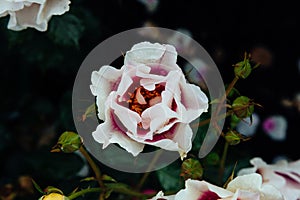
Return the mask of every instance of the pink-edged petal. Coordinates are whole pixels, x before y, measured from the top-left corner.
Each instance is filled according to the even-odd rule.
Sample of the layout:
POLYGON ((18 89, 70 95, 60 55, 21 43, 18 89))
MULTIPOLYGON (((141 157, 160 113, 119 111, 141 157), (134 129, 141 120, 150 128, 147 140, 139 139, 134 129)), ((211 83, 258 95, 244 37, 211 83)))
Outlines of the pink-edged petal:
POLYGON ((258 192, 254 192, 242 190, 238 189, 235 193, 233 197, 229 200, 261 200, 260 195, 258 192))
POLYGON ((175 125, 173 126, 175 126, 172 131, 160 134, 155 135, 153 139, 154 140, 147 140, 143 143, 159 147, 166 150, 173 151, 178 151, 181 157, 181 159, 183 159, 191 149, 192 144, 191 140, 193 133, 189 125, 187 124, 179 123, 175 125))
POLYGON ((256 173, 251 173, 253 174, 241 175, 243 176, 238 176, 234 179, 228 184, 227 189, 233 192, 234 192, 239 189, 242 190, 250 191, 255 192, 259 192, 260 194, 261 199, 268 200, 272 200, 270 199, 277 200, 283 200, 283 198, 281 194, 278 189, 276 189, 273 185, 269 184, 263 184, 263 180, 261 175, 256 173))
MULTIPOLYGON (((159 103, 155 105, 151 107, 150 107, 143 112, 141 118, 142 116, 142 124, 145 129, 151 128, 150 129, 151 133, 155 133, 157 131, 161 129, 168 123, 170 119, 175 118, 177 117, 177 113, 171 110, 168 106, 161 103, 159 103)), ((148 139, 152 139, 152 137, 150 138, 146 138, 148 139)))
POLYGON ((47 23, 48 21, 52 16, 53 15, 61 15, 68 11, 69 11, 69 4, 72 3, 68 0, 45 0, 47 1, 43 4, 41 6, 37 16, 37 22, 38 24, 43 23, 47 23))
POLYGON ((0 3, 0 16, 4 16, 8 14, 7 11, 16 11, 22 9, 24 7, 24 3, 22 2, 14 2, 5 0, 1 0, 0 3))
POLYGON ((215 193, 220 197, 222 198, 226 198, 231 196, 234 194, 230 191, 226 190, 225 189, 218 186, 212 184, 205 181, 203 181, 207 186, 209 190, 215 193))
POLYGON ((113 134, 110 140, 111 143, 116 143, 120 145, 123 148, 134 156, 137 156, 141 151, 142 153, 143 147, 144 149, 144 144, 137 142, 131 139, 126 135, 122 134, 113 134))
POLYGON ((164 71, 178 70, 179 68, 176 64, 177 57, 177 53, 174 47, 170 45, 163 45, 156 43, 145 42, 141 42, 133 46, 131 50, 126 53, 125 58, 125 62, 124 62, 126 66, 141 64, 142 63, 147 65, 152 64, 156 64, 164 66, 157 69, 153 68, 156 71, 163 67, 164 71))
MULTIPOLYGON (((132 78, 129 73, 124 72, 122 75, 121 81, 120 82, 118 86, 117 93, 119 96, 119 98, 118 98, 120 102, 123 101, 129 100, 127 99, 129 98, 127 93, 129 88, 133 83, 134 82, 132 78)), ((132 90, 131 92, 133 92, 132 90)))
POLYGON ((224 198, 229 197, 233 195, 231 192, 217 186, 211 184, 205 181, 201 181, 189 179, 185 181, 185 189, 180 190, 175 196, 175 200, 186 200, 184 199, 193 200, 200 200, 198 199, 204 200, 209 198, 210 196, 210 199, 224 198))
POLYGON ((233 192, 234 192, 238 189, 249 190, 255 191, 259 191, 262 185, 262 176, 256 173, 251 173, 253 174, 250 174, 238 176, 228 183, 227 189, 233 192))
POLYGON ((107 147, 110 143, 110 139, 112 134, 123 134, 117 131, 112 131, 111 128, 111 124, 109 122, 105 122, 97 126, 96 130, 93 133, 92 131, 92 135, 95 141, 99 143, 103 144, 103 149, 107 147))
POLYGON ((300 176, 300 158, 299 160, 295 161, 289 163, 288 166, 289 170, 295 173, 300 176))
POLYGON ((107 98, 111 91, 116 90, 116 85, 118 85, 119 81, 120 78, 122 74, 122 70, 118 70, 110 66, 102 66, 99 71, 95 71, 92 73, 91 80, 92 84, 90 86, 91 91, 94 96, 96 96, 98 109, 98 116, 101 120, 105 120, 104 111, 104 105, 107 98))
POLYGON ((197 86, 192 84, 188 84, 184 83, 186 84, 181 84, 181 101, 184 106, 186 109, 185 116, 187 116, 187 123, 189 123, 199 117, 203 112, 207 112, 208 106, 208 99, 206 95, 201 91, 200 87, 197 86))
POLYGON ((126 127, 127 131, 134 134, 135 135, 137 135, 137 124, 141 122, 141 117, 135 112, 117 103, 117 95, 115 91, 112 91, 107 99, 106 103, 108 103, 112 110, 113 108, 114 113, 118 118, 124 127, 126 127))
POLYGON ((186 199, 193 200, 198 200, 198 199, 202 192, 208 191, 208 187, 207 186, 204 182, 195 180, 193 180, 189 179, 185 181, 185 189, 183 189, 178 192, 175 197, 175 200, 182 200, 186 199))
POLYGON ((161 191, 159 192, 158 192, 156 196, 155 196, 148 200, 174 200, 175 199, 175 195, 165 196, 164 197, 164 193, 161 191))
POLYGON ((260 191, 261 193, 261 200, 285 200, 285 199, 280 191, 272 185, 270 184, 263 184, 263 185, 260 191))
POLYGON ((33 3, 29 6, 24 6, 24 8, 20 10, 13 12, 9 12, 10 16, 10 19, 8 23, 8 29, 18 31, 28 28, 26 27, 31 27, 36 29, 40 31, 46 31, 47 29, 47 23, 43 23, 37 24, 37 15, 40 8, 40 4, 33 3))
POLYGON ((113 111, 110 107, 106 106, 106 118, 107 120, 103 123, 97 126, 97 128, 92 134, 96 142, 103 144, 103 149, 107 147, 108 145, 112 143, 116 143, 126 150, 134 156, 138 155, 143 149, 144 148, 144 144, 139 143, 129 138, 117 125, 114 121, 113 115, 113 111))
POLYGON ((188 152, 191 150, 192 146, 192 139, 193 133, 191 128, 188 124, 180 123, 179 123, 176 128, 174 135, 173 141, 179 144, 179 153, 181 157, 181 159, 185 158, 188 152))

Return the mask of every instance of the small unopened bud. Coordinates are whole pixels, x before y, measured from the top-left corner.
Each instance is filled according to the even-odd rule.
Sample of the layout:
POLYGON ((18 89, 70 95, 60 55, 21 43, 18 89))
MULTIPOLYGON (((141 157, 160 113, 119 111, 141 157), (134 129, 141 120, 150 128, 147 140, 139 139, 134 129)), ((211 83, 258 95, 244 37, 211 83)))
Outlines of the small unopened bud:
POLYGON ((189 159, 184 160, 181 166, 181 172, 180 176, 181 176, 186 180, 190 178, 193 179, 198 179, 198 180, 202 178, 203 174, 203 168, 199 161, 196 159, 189 158, 189 159))
POLYGON ((252 70, 251 66, 248 60, 246 61, 242 61, 234 65, 234 71, 235 75, 239 77, 239 78, 243 78, 243 79, 247 78, 250 74, 252 70))
POLYGON ((78 150, 81 146, 82 144, 82 140, 80 136, 76 133, 67 131, 60 136, 56 145, 52 148, 51 152, 59 152, 61 151, 67 153, 71 153, 78 150))
POLYGON ((231 145, 235 145, 239 144, 241 140, 237 132, 233 131, 230 131, 226 133, 225 138, 227 142, 231 145))
POLYGON ((230 145, 236 145, 240 143, 242 141, 246 141, 250 139, 250 138, 245 136, 241 134, 236 131, 232 130, 228 131, 225 135, 225 139, 229 144, 230 145))
POLYGON ((252 100, 245 96, 241 96, 237 98, 233 101, 232 108, 234 113, 237 117, 241 119, 251 116, 254 111, 254 104, 253 100, 252 100))
POLYGON ((68 198, 62 194, 58 193, 53 193, 55 192, 51 193, 50 193, 46 195, 43 195, 43 196, 38 199, 40 200, 68 200, 68 198))

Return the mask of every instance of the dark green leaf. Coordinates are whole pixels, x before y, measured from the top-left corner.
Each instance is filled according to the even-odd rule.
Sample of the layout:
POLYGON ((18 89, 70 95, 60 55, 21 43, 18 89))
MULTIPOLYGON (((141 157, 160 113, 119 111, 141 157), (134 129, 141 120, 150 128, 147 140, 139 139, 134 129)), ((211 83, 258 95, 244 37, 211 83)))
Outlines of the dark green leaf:
POLYGON ((53 17, 53 18, 50 23, 49 28, 49 36, 55 43, 66 46, 74 46, 78 47, 79 45, 79 40, 81 37, 84 30, 84 27, 82 21, 74 15, 68 13, 58 17, 53 17))
POLYGON ((183 187, 184 183, 183 179, 180 176, 180 172, 181 172, 179 164, 175 162, 168 166, 159 170, 156 172, 159 180, 164 190, 169 191, 177 191, 181 189, 183 187))

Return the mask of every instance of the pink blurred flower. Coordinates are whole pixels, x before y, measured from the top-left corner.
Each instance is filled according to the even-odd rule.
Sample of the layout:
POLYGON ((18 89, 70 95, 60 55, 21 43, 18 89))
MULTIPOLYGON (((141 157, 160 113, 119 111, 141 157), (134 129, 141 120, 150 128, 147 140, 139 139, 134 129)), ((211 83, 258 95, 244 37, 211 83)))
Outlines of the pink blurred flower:
POLYGON ((99 71, 92 72, 92 79, 91 92, 97 97, 98 117, 105 122, 100 124, 93 133, 93 136, 96 141, 103 144, 104 149, 111 143, 117 143, 133 155, 136 156, 141 152, 146 144, 156 146, 171 151, 178 151, 182 159, 191 150, 193 133, 189 123, 196 119, 204 112, 208 110, 208 99, 198 86, 192 84, 188 84, 182 71, 176 63, 177 59, 177 53, 174 47, 170 45, 153 44, 148 42, 142 42, 133 46, 131 50, 126 53, 123 67, 119 70, 110 66, 102 66, 99 71))
POLYGON ((248 175, 239 176, 232 180, 228 185, 226 189, 217 186, 209 183, 205 181, 201 181, 188 179, 185 183, 185 189, 180 190, 176 195, 170 196, 164 196, 162 192, 159 192, 152 200, 164 199, 169 200, 231 200, 283 200, 283 197, 277 189, 271 185, 266 184, 262 184, 262 176, 256 173, 253 173, 248 175))
POLYGON ((283 116, 279 115, 274 115, 264 120, 263 124, 263 128, 264 130, 268 135, 270 137, 274 140, 280 141, 285 140, 286 137, 287 123, 286 119, 283 116))
POLYGON ((8 24, 8 29, 19 31, 25 29, 29 27, 34 28, 40 31, 46 31, 48 26, 48 22, 53 15, 61 15, 70 10, 69 9, 70 0, 0 0, 0 18, 7 15, 11 15, 8 24))
POLYGON ((300 199, 300 160, 291 162, 284 160, 280 160, 273 164, 268 164, 260 158, 257 157, 250 160, 250 163, 254 166, 251 168, 246 168, 239 171, 238 175, 250 174, 255 172, 261 174, 263 178, 263 184, 268 184, 272 185, 278 189, 283 195, 285 200, 296 200, 300 199))

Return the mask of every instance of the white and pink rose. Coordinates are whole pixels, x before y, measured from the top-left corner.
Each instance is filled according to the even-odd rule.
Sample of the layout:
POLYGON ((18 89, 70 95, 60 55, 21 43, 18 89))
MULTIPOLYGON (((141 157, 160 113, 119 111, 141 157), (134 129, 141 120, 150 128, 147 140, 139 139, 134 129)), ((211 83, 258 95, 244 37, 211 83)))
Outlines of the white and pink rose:
POLYGON ((188 83, 180 67, 176 64, 177 60, 177 53, 174 47, 170 45, 146 42, 142 42, 133 46, 131 50, 126 53, 124 64, 121 69, 117 69, 111 66, 102 66, 99 71, 93 71, 91 79, 92 83, 90 87, 93 95, 96 96, 96 102, 98 109, 98 117, 103 121, 93 133, 93 138, 105 148, 112 143, 116 143, 136 157, 142 151, 145 145, 152 145, 170 151, 178 151, 182 159, 191 149, 193 132, 189 124, 196 119, 204 112, 208 110, 208 99, 198 86, 188 83))

